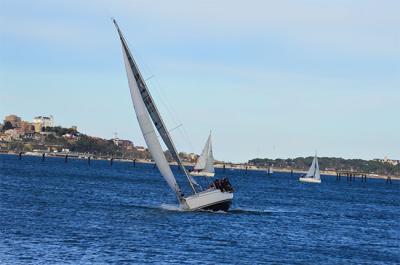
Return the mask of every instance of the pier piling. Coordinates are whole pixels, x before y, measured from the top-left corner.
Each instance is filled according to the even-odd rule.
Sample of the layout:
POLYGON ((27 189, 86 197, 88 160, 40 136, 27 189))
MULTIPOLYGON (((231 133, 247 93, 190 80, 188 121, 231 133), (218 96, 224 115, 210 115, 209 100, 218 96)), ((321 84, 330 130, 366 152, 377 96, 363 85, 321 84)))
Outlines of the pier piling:
POLYGON ((133 166, 136 167, 136 159, 133 159, 133 166))
POLYGON ((89 167, 91 163, 91 158, 92 157, 88 156, 88 162, 87 160, 89 167))
POLYGON ((340 181, 341 176, 346 176, 346 180, 350 182, 355 181, 356 181, 356 177, 361 177, 361 181, 364 182, 368 181, 367 180, 367 173, 350 170, 336 170, 336 180, 339 181, 340 181))
POLYGON ((22 152, 19 152, 19 158, 17 159, 21 160, 22 158, 22 152))

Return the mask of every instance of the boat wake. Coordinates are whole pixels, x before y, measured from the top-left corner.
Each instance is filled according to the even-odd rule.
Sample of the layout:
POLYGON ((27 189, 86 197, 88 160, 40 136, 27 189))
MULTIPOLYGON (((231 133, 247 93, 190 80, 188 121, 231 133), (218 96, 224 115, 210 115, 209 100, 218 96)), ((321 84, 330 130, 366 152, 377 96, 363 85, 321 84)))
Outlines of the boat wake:
POLYGON ((247 214, 262 215, 266 215, 280 213, 291 213, 295 211, 289 211, 281 209, 259 209, 247 208, 237 207, 239 208, 234 208, 229 211, 229 213, 240 214, 247 214))
POLYGON ((178 205, 166 204, 162 204, 160 207, 161 209, 169 211, 177 211, 179 212, 186 211, 178 205))
POLYGON ((239 207, 233 208, 227 211, 228 212, 222 211, 202 210, 192 211, 183 209, 180 205, 174 204, 164 204, 164 203, 159 206, 152 206, 134 205, 130 205, 130 207, 145 209, 152 210, 158 210, 176 212, 199 212, 217 214, 237 214, 260 215, 266 215, 284 213, 292 213, 296 212, 292 210, 293 211, 282 209, 277 208, 263 209, 258 209, 243 207, 239 207))
POLYGON ((229 211, 230 213, 235 214, 252 214, 257 215, 270 214, 271 212, 267 210, 254 209, 250 208, 245 208, 237 207, 239 208, 234 208, 229 211))

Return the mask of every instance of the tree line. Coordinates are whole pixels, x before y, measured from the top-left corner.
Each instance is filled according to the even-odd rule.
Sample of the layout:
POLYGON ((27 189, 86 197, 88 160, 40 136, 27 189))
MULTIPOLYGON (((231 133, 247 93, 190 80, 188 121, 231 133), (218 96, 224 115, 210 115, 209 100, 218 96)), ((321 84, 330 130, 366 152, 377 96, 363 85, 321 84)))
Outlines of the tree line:
MULTIPOLYGON (((349 159, 340 158, 332 157, 319 157, 318 159, 320 170, 351 170, 363 172, 373 174, 379 174, 400 175, 400 164, 394 165, 388 163, 375 160, 349 159)), ((279 168, 291 168, 299 170, 307 170, 312 163, 313 157, 299 157, 292 159, 281 159, 257 158, 247 161, 251 165, 267 167, 271 166, 279 168)))

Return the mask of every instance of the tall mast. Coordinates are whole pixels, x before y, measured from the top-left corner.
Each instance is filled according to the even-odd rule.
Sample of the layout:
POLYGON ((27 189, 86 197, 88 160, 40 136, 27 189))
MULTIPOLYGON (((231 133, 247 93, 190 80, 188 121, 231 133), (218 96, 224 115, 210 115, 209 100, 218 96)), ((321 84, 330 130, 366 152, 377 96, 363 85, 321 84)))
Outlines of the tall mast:
POLYGON ((120 29, 114 18, 113 22, 117 30, 124 50, 126 54, 137 85, 144 103, 147 109, 148 113, 152 120, 156 128, 172 156, 184 173, 194 193, 197 193, 194 185, 198 185, 194 179, 190 176, 187 170, 184 166, 179 156, 176 148, 163 121, 159 112, 149 91, 146 84, 136 63, 131 53, 120 29))

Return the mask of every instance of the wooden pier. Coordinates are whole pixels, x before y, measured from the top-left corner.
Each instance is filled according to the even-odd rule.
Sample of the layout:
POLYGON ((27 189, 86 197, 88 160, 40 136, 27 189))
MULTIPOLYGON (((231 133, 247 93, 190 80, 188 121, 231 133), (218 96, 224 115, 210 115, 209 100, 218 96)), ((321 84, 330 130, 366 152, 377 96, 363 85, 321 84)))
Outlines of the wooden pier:
POLYGON ((343 175, 343 177, 345 176, 347 181, 355 181, 356 176, 357 177, 361 178, 362 183, 363 182, 366 182, 368 173, 358 171, 348 170, 336 170, 336 180, 339 181, 343 175))

